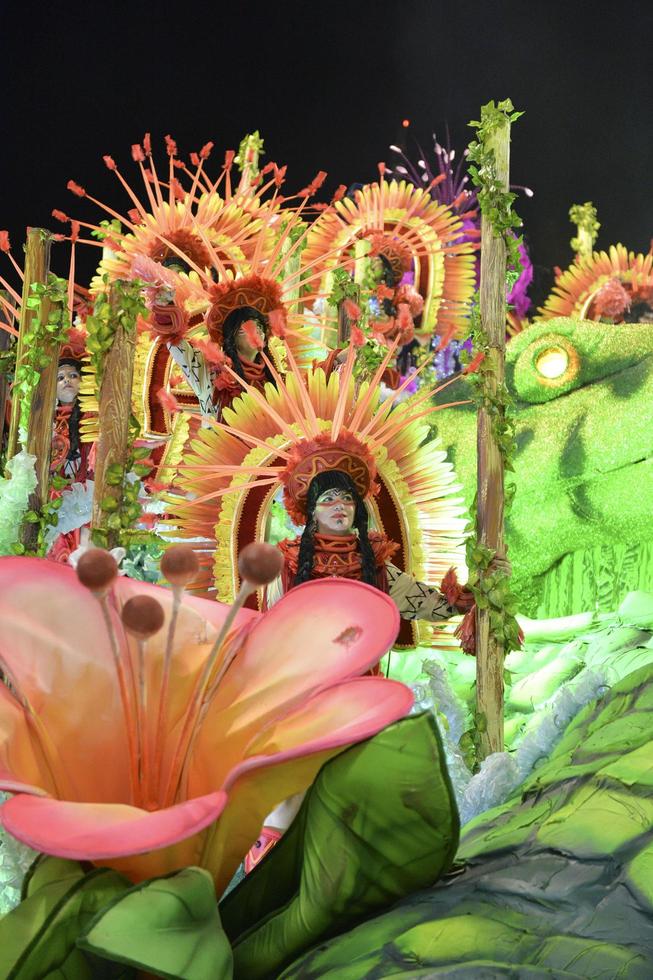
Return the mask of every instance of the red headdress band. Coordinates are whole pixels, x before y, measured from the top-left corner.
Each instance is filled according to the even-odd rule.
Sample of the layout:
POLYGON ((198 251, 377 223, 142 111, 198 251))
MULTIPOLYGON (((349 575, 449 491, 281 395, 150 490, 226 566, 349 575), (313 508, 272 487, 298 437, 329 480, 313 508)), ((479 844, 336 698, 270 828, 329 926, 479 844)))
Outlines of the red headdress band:
MULTIPOLYGON (((166 234, 167 240, 202 270, 212 265, 211 255, 199 236, 184 228, 180 228, 172 232, 166 234)), ((165 242, 157 240, 152 245, 149 257, 156 261, 161 263, 168 259, 175 259, 184 260, 165 242)))
POLYGON ((284 504, 292 520, 299 525, 305 523, 308 491, 312 479, 320 473, 338 470, 348 474, 362 498, 377 493, 379 487, 375 482, 376 466, 373 456, 364 444, 353 435, 343 429, 335 443, 326 432, 292 447, 289 461, 280 478, 284 486, 284 504))
POLYGON ((256 274, 216 284, 210 290, 212 304, 207 317, 207 326, 211 340, 219 345, 223 345, 223 326, 228 315, 234 310, 245 307, 251 307, 265 315, 277 309, 283 315, 284 326, 286 321, 286 312, 281 299, 282 294, 280 285, 274 280, 257 275, 256 274))
POLYGON ((87 334, 83 331, 72 328, 68 331, 67 341, 61 346, 59 354, 59 361, 66 360, 72 360, 81 361, 86 352, 86 344, 87 334))

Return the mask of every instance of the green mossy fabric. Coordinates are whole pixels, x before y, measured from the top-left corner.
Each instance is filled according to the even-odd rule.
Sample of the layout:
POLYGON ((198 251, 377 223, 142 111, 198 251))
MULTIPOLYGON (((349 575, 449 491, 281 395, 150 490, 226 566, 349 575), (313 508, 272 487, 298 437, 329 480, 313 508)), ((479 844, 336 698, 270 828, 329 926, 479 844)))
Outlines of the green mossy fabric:
POLYGON ((211 875, 202 868, 189 867, 178 873, 154 879, 133 887, 101 911, 78 941, 80 947, 106 959, 130 965, 173 980, 229 980, 232 976, 232 958, 230 945, 222 929, 211 875))
POLYGON ((234 945, 234 976, 243 980, 277 976, 280 968, 313 943, 336 933, 415 890, 434 883, 450 866, 457 846, 459 826, 454 797, 444 761, 440 737, 431 715, 418 715, 395 724, 367 742, 347 750, 324 766, 308 793, 301 810, 289 832, 256 869, 220 905, 224 926, 234 945))
POLYGON ((400 901, 394 908, 341 936, 320 943, 282 973, 283 980, 379 980, 402 977, 518 978, 569 977, 587 980, 651 980, 653 972, 653 665, 647 665, 624 678, 602 698, 586 706, 569 726, 549 760, 536 769, 517 797, 475 819, 465 828, 457 858, 468 864, 463 874, 400 901))

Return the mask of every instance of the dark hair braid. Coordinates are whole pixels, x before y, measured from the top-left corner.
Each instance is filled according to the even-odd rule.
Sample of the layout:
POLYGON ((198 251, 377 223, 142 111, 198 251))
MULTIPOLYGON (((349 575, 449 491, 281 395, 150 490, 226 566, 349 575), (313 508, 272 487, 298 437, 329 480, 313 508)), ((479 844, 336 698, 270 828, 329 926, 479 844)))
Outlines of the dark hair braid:
MULTIPOLYGON (((240 326, 249 320, 254 320, 263 327, 265 337, 263 351, 269 360, 273 360, 268 347, 268 336, 269 332, 267 318, 260 312, 252 307, 240 307, 229 313, 224 322, 223 329, 223 351, 230 358, 234 372, 245 381, 244 370, 237 350, 236 337, 240 326)), ((267 380, 274 383, 274 378, 267 364, 264 364, 264 372, 267 380)))
POLYGON ((327 490, 337 489, 352 493, 355 503, 354 527, 358 532, 358 539, 361 556, 362 581, 378 588, 376 561, 373 549, 368 536, 368 513, 364 502, 350 477, 344 471, 334 470, 317 474, 310 483, 307 498, 307 519, 306 526, 301 538, 298 557, 298 568, 292 585, 298 585, 312 578, 315 544, 314 512, 318 497, 327 490))
POLYGON ((76 398, 71 412, 68 421, 69 450, 67 456, 67 460, 75 460, 79 453, 80 438, 79 425, 81 417, 81 411, 79 398, 76 398))

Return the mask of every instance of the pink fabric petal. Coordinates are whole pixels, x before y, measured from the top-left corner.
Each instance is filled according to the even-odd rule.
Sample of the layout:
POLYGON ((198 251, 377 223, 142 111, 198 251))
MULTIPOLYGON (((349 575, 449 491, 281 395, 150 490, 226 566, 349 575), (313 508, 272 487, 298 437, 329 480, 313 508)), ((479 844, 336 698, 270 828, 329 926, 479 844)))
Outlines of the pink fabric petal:
MULTIPOLYGON (((158 740, 163 762, 160 772, 161 776, 153 790, 156 800, 164 790, 170 759, 176 748, 189 703, 217 633, 231 608, 214 600, 199 599, 185 595, 177 617, 171 677, 168 684, 163 740, 158 735, 158 710, 166 643, 173 602, 173 592, 169 589, 123 578, 114 583, 112 599, 118 610, 134 595, 150 595, 162 605, 165 616, 163 628, 150 638, 145 645, 147 682, 146 689, 147 710, 146 715, 147 736, 150 749, 150 758, 154 758, 154 747, 158 740)), ((234 626, 237 630, 260 618, 261 613, 243 608, 236 616, 234 626)), ((127 641, 134 664, 138 662, 138 648, 132 636, 127 641)), ((196 796, 213 790, 221 782, 213 776, 196 796)))
POLYGON ((224 752, 219 756, 232 766, 255 732, 311 694, 349 677, 362 674, 379 660, 391 646, 397 634, 399 619, 397 608, 389 596, 363 583, 335 578, 306 583, 292 590, 285 596, 255 624, 219 688, 210 712, 214 738, 228 743, 228 760, 224 752))
POLYGON ((226 805, 227 795, 223 790, 192 799, 163 810, 150 812, 122 804, 73 803, 35 796, 19 795, 11 798, 0 807, 0 822, 9 833, 32 848, 51 855, 76 860, 103 860, 160 849, 189 837, 203 830, 216 820, 226 805))
POLYGON ((5 684, 0 681, 0 791, 15 792, 54 793, 56 788, 55 784, 43 758, 37 758, 34 749, 34 741, 30 733, 30 723, 23 708, 15 699, 5 684))
MULTIPOLYGON (((152 596, 162 603, 165 609, 172 605, 172 591, 168 588, 130 579, 121 575, 116 581, 112 591, 122 605, 132 596, 146 594, 152 596)), ((192 611, 201 620, 208 622, 216 630, 220 629, 231 607, 215 600, 196 597, 188 594, 184 594, 182 605, 183 609, 192 611)), ((240 610, 236 617, 235 626, 240 627, 249 622, 260 618, 261 614, 253 610, 244 608, 240 610)))
MULTIPOLYGON (((105 802, 129 799, 127 738, 122 707, 108 634, 98 601, 78 581, 72 569, 43 559, 9 557, 0 559, 0 658, 5 662, 10 681, 31 706, 36 721, 33 736, 55 777, 59 793, 71 799, 90 799, 105 802)), ((13 772, 30 783, 34 779, 10 767, 13 772)))
POLYGON ((229 801, 220 819, 208 833, 204 854, 204 864, 215 877, 218 895, 225 888, 245 852, 255 840, 266 816, 279 802, 308 787, 325 761, 347 746, 371 737, 389 724, 405 716, 413 704, 413 693, 402 684, 376 677, 356 678, 319 693, 258 735, 250 747, 256 754, 246 759, 231 772, 227 785, 229 801))

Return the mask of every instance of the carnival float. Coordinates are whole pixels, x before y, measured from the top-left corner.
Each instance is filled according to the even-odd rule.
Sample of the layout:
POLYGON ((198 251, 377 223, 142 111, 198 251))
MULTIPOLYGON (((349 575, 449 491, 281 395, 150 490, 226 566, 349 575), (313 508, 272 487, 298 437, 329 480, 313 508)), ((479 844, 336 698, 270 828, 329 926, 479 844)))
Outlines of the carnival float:
POLYGON ((482 977, 650 978, 653 967, 653 520, 653 258, 619 244, 597 251, 598 216, 591 202, 571 207, 573 258, 537 311, 527 298, 533 271, 514 204, 527 188, 511 187, 509 167, 510 130, 521 114, 508 101, 484 105, 464 154, 435 142, 432 154, 395 147, 371 180, 320 200, 325 173, 294 193, 285 166, 267 161, 260 133, 246 135, 237 151, 208 144, 185 157, 169 135, 162 154, 148 134, 131 148, 131 169, 105 155, 125 204, 97 200, 88 181, 69 180, 69 207, 53 202, 54 230, 28 228, 24 253, 0 231, 4 264, 0 287, 0 975, 14 980, 161 977, 196 979, 482 977), (92 280, 78 282, 79 250, 96 255, 92 280))

